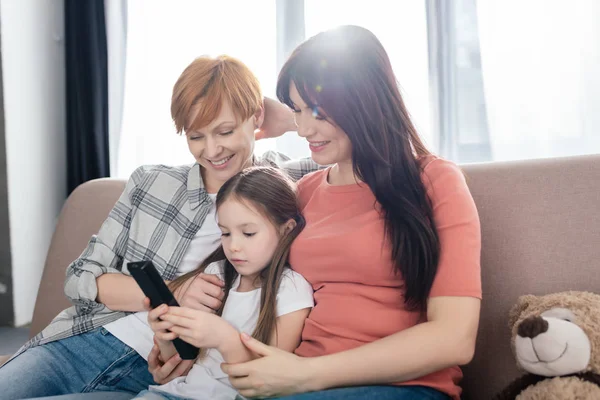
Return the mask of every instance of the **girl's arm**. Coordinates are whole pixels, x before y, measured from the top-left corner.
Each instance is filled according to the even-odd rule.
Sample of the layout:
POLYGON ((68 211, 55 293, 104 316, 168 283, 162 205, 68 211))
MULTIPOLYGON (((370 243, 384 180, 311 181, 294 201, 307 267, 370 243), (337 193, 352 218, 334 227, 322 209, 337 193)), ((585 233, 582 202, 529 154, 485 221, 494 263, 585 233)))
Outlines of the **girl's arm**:
MULTIPOLYGON (((170 307, 170 311, 161 318, 175 325, 168 328, 184 340, 201 348, 216 348, 222 355, 226 363, 239 363, 255 359, 257 355, 247 349, 240 339, 240 332, 225 320, 213 314, 203 313, 184 307, 170 307)), ((283 275, 277 295, 276 320, 276 325, 269 345, 273 346, 286 352, 293 352, 300 343, 301 335, 305 320, 314 305, 312 286, 300 275, 290 270, 286 270, 283 275)))
POLYGON ((276 329, 269 344, 270 345, 291 353, 298 347, 301 341, 301 333, 311 308, 305 308, 300 310, 283 315, 277 318, 276 329))
POLYGON ((158 339, 155 338, 155 342, 157 345, 159 349, 159 359, 163 362, 170 359, 172 357, 176 354, 177 354, 177 351, 172 341, 166 341, 158 339))
MULTIPOLYGON (((162 314, 162 320, 170 324, 168 328, 173 334, 164 335, 163 339, 172 339, 175 335, 199 348, 215 348, 220 352, 227 363, 238 363, 253 360, 256 356, 244 346, 240 339, 240 333, 230 324, 219 316, 183 307, 169 307, 168 313, 162 314)), ((310 308, 306 308, 277 317, 276 332, 271 344, 285 351, 292 352, 299 345, 302 329, 310 308)))
MULTIPOLYGON (((306 319, 311 309, 306 308, 277 317, 276 329, 269 344, 270 345, 291 353, 298 347, 301 339, 301 333, 306 319)), ((236 363, 248 361, 256 358, 256 355, 249 351, 240 338, 240 333, 232 327, 227 336, 223 338, 223 343, 219 350, 226 363, 236 363), (237 361, 229 361, 231 360, 239 360, 237 361)))

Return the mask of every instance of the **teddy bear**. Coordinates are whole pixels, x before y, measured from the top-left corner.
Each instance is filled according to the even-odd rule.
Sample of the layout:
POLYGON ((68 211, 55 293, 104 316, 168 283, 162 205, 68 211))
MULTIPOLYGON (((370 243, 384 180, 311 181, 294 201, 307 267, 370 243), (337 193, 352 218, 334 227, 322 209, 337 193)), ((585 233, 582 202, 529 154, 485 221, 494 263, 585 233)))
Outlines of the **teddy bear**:
POLYGON ((540 296, 526 295, 520 297, 509 313, 509 326, 512 332, 511 343, 518 367, 526 373, 497 394, 494 400, 569 400, 600 399, 600 295, 588 292, 567 291, 540 296))

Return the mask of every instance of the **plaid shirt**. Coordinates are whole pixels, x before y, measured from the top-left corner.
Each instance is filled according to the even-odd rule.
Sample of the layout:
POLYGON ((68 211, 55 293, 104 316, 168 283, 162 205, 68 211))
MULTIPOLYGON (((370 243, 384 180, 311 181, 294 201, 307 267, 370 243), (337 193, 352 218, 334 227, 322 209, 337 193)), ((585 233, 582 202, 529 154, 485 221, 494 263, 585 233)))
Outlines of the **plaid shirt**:
MULTIPOLYGON (((87 332, 123 317, 129 313, 112 310, 95 301, 98 291, 96 280, 100 275, 110 273, 129 274, 126 266, 129 261, 151 260, 165 281, 175 279, 178 267, 192 240, 202 225, 213 204, 204 187, 198 164, 185 166, 173 167, 161 165, 140 167, 133 172, 122 194, 97 234, 92 237, 81 256, 70 264, 67 269, 64 290, 66 295, 74 305, 63 311, 40 333, 23 346, 17 354, 31 347, 87 332)), ((254 159, 254 165, 270 166, 283 168, 293 180, 297 180, 308 173, 320 168, 311 159, 292 160, 276 152, 267 152, 263 157, 254 159)))

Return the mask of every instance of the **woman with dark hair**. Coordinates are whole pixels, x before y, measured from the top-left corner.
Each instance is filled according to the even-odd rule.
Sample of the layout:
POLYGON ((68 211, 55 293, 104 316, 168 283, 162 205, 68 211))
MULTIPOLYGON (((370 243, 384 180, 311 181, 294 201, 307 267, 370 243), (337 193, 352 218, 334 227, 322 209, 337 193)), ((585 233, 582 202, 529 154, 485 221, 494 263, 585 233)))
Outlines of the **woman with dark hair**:
POLYGON ((292 395, 289 399, 460 399, 460 366, 472 360, 479 319, 481 292, 480 267, 480 225, 475 205, 460 169, 453 163, 432 155, 420 139, 405 107, 387 54, 378 39, 368 30, 354 26, 345 26, 319 34, 300 45, 285 64, 278 79, 277 97, 295 112, 299 135, 308 140, 314 162, 329 167, 306 176, 298 183, 300 203, 307 225, 291 247, 290 264, 311 283, 315 291, 315 305, 304 326, 301 344, 293 355, 244 337, 245 346, 263 357, 245 363, 224 365, 223 369, 241 394, 248 397, 268 397, 292 395))

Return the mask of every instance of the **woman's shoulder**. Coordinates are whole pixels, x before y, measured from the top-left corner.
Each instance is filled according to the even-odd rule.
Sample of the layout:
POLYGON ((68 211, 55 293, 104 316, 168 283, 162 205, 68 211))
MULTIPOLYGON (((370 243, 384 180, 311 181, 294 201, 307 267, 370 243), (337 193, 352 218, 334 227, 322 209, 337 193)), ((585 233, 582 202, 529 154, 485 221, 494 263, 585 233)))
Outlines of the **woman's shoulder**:
POLYGON ((297 183, 297 194, 302 210, 310 198, 315 192, 322 182, 326 179, 327 173, 327 169, 315 171, 303 176, 297 183))
POLYGON ((474 221, 478 220, 476 207, 464 174, 460 167, 454 162, 438 157, 429 157, 422 161, 422 180, 426 190, 427 195, 438 218, 462 216, 463 220, 469 220, 474 221))
POLYGON ((452 170, 461 170, 456 163, 436 155, 430 154, 430 155, 419 157, 417 160, 419 164, 422 171, 423 172, 429 175, 438 172, 451 169, 452 170))
POLYGON ((131 175, 155 175, 162 174, 177 175, 179 174, 187 176, 190 170, 194 165, 194 164, 181 165, 177 166, 173 166, 161 164, 155 164, 151 165, 144 165, 137 167, 131 175))
POLYGON ((255 165, 266 166, 270 166, 275 168, 279 168, 286 162, 290 161, 290 158, 283 154, 272 150, 268 150, 259 156, 255 156, 255 165))
POLYGON ((310 188, 314 188, 323 182, 324 177, 328 175, 328 169, 322 169, 307 174, 302 177, 297 183, 299 189, 310 188))
POLYGON ((137 185, 146 182, 151 182, 150 186, 167 182, 171 180, 175 183, 186 184, 189 173, 194 164, 175 166, 171 166, 159 164, 154 165, 142 165, 134 170, 130 177, 130 181, 137 185), (155 179, 162 175, 167 179, 155 179))
POLYGON ((457 164, 451 161, 435 155, 427 155, 429 156, 420 157, 418 161, 421 171, 421 176, 425 186, 428 191, 435 190, 446 190, 454 188, 458 185, 463 186, 465 183, 465 178, 463 172, 457 164))

